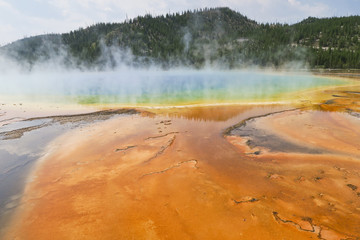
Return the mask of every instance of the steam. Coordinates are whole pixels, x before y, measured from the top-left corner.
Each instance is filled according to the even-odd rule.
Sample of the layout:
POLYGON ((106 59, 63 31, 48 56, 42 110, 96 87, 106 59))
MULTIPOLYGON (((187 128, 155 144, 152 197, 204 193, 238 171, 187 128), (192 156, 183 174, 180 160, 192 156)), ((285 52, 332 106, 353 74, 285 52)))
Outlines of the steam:
MULTIPOLYGON (((229 70, 225 58, 217 62, 212 59, 212 49, 217 49, 213 44, 198 46, 204 57, 204 68, 198 69, 185 65, 179 60, 174 59, 170 61, 165 70, 162 65, 150 58, 135 56, 130 49, 122 49, 112 46, 107 46, 104 41, 100 41, 101 55, 95 64, 90 66, 72 57, 64 46, 56 49, 50 44, 45 45, 40 51, 47 51, 47 55, 39 57, 35 64, 27 63, 3 56, 0 57, 1 71, 0 103, 4 102, 9 95, 18 102, 36 102, 90 104, 103 104, 167 106, 193 104, 209 104, 260 101, 279 101, 275 97, 284 92, 294 91, 320 85, 336 84, 331 81, 316 79, 303 71, 302 76, 281 73, 277 71, 260 69, 256 66, 246 65, 239 61, 240 70, 229 70)), ((185 32, 183 38, 185 46, 184 51, 189 49, 193 40, 190 32, 185 32)), ((297 63, 290 63, 287 67, 300 69, 303 65, 294 66, 297 63)))
POLYGON ((187 28, 186 31, 182 39, 183 39, 184 47, 184 52, 187 53, 189 51, 190 43, 192 39, 191 33, 190 33, 187 28))
MULTIPOLYGON (((143 70, 146 69, 161 69, 165 70, 182 69, 202 69, 223 70, 265 68, 280 70, 294 70, 307 69, 306 60, 306 50, 298 47, 290 50, 293 56, 294 61, 277 64, 269 64, 265 66, 260 60, 264 56, 259 56, 259 59, 248 54, 250 50, 253 51, 254 39, 250 39, 242 37, 226 43, 222 42, 221 37, 225 35, 224 25, 220 17, 211 27, 211 31, 203 35, 197 33, 204 28, 206 19, 199 14, 191 14, 188 25, 178 30, 182 35, 182 52, 174 56, 168 56, 163 59, 160 57, 151 57, 146 54, 134 53, 131 48, 118 45, 119 39, 115 38, 106 39, 102 38, 94 43, 100 54, 94 59, 86 60, 72 54, 69 46, 62 43, 62 35, 56 34, 45 35, 33 37, 21 40, 0 48, 0 73, 9 72, 42 72, 85 71, 115 71, 127 69, 143 70), (24 59, 23 55, 28 56, 24 59), (15 49, 21 49, 19 52, 15 49)), ((277 50, 271 54, 273 59, 282 59, 289 54, 289 48, 277 50)), ((221 11, 217 9, 213 9, 212 16, 221 16, 221 11)), ((146 49, 148 52, 152 49, 146 49)))
MULTIPOLYGON (((265 69, 258 66, 256 59, 247 59, 246 52, 233 52, 237 47, 248 44, 248 39, 239 39, 224 46, 215 40, 209 42, 206 36, 195 37, 191 33, 193 29, 201 29, 204 20, 196 16, 188 27, 178 30, 182 32, 183 54, 177 58, 170 58, 165 62, 145 56, 135 55, 130 48, 122 48, 113 44, 107 44, 106 39, 102 39, 98 42, 100 51, 100 55, 95 62, 90 63, 74 57, 68 47, 61 43, 60 35, 43 36, 35 37, 41 40, 41 46, 31 53, 33 57, 26 61, 12 49, 18 47, 22 49, 30 49, 26 45, 27 41, 22 40, 0 49, 0 104, 6 96, 17 96, 20 101, 74 102, 82 104, 103 103, 112 103, 128 105, 167 105, 226 102, 253 101, 264 99, 272 99, 280 93, 298 90, 320 85, 339 84, 328 80, 320 80, 308 75, 304 61, 306 52, 301 49, 295 53, 297 61, 285 63, 282 68, 274 69, 272 65, 265 69), (294 71, 302 70, 302 76, 278 73, 283 69, 294 71), (202 58, 202 64, 196 66, 190 61, 191 57, 202 58), (223 54, 219 58, 219 51, 223 54)), ((213 34, 220 35, 224 34, 222 23, 218 22, 213 34)), ((287 52, 277 51, 274 55, 282 56, 287 52)))
POLYGON ((264 101, 281 101, 280 95, 286 93, 319 86, 339 84, 337 80, 318 78, 308 75, 300 75, 284 73, 245 71, 193 70, 175 70, 167 71, 151 69, 143 70, 135 69, 119 69, 115 71, 89 71, 83 72, 79 71, 49 72, 32 72, 28 74, 7 74, 3 77, 0 92, 0 96, 16 96, 18 101, 27 101, 54 103, 101 104, 114 104, 130 106, 170 106, 179 105, 233 103, 264 101))

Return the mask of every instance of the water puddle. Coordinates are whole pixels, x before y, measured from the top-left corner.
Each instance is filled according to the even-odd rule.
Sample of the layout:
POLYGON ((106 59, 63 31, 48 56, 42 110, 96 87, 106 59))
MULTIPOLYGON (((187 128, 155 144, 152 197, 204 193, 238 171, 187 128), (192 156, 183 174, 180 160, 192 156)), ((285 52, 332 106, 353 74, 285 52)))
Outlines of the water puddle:
POLYGON ((18 205, 27 180, 28 176, 37 160, 41 158, 46 153, 45 150, 48 144, 56 138, 71 129, 99 121, 103 121, 111 118, 118 114, 125 113, 131 114, 137 112, 131 110, 104 111, 86 114, 63 116, 48 117, 36 119, 32 119, 11 123, 0 127, 2 139, 0 142, 0 226, 0 233, 6 226, 12 214, 18 205))

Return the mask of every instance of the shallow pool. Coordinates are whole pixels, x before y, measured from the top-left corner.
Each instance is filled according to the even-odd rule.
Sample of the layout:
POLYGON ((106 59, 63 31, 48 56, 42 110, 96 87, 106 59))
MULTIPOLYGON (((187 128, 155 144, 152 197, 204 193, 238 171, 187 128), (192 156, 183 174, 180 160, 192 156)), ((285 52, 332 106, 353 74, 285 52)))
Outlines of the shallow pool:
POLYGON ((84 104, 110 104, 133 105, 178 105, 201 104, 250 102, 269 101, 282 101, 285 94, 319 87, 346 84, 346 82, 338 79, 321 77, 303 73, 302 74, 247 71, 143 71, 118 71, 116 72, 66 72, 55 74, 40 73, 9 75, 2 76, 0 92, 0 96, 10 96, 20 101, 27 101, 66 102, 84 104))

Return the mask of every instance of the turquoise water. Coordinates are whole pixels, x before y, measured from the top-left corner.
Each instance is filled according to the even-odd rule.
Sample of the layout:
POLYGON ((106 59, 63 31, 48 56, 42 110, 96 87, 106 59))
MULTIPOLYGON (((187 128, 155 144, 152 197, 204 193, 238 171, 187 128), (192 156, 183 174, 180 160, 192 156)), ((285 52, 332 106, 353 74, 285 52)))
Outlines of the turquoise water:
POLYGON ((217 103, 227 103, 280 100, 283 94, 324 86, 341 85, 347 83, 341 80, 308 75, 239 71, 224 72, 220 71, 120 71, 116 72, 85 72, 48 74, 14 75, 2 76, 2 85, 0 91, 0 95, 9 95, 21 97, 25 100, 58 101, 71 102, 83 104, 112 104, 135 105, 173 105, 217 103))

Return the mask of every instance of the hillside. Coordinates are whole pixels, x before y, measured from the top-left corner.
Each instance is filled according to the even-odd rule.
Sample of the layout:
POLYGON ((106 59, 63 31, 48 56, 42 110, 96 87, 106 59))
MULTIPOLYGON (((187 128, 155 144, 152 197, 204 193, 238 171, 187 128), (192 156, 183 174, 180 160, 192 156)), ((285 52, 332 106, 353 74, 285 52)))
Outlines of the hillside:
POLYGON ((0 53, 18 61, 30 69, 36 63, 49 61, 54 58, 69 67, 105 69, 115 67, 122 64, 143 67, 156 65, 166 69, 175 66, 184 66, 196 68, 201 68, 207 66, 222 68, 239 68, 251 65, 279 67, 287 66, 294 63, 313 68, 360 68, 360 16, 322 19, 308 18, 294 25, 280 24, 259 24, 228 8, 217 8, 215 9, 206 9, 153 17, 149 15, 142 16, 123 23, 101 23, 64 34, 52 34, 33 37, 20 40, 0 48, 0 53))

